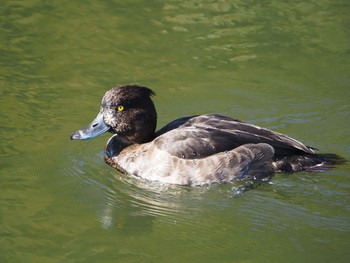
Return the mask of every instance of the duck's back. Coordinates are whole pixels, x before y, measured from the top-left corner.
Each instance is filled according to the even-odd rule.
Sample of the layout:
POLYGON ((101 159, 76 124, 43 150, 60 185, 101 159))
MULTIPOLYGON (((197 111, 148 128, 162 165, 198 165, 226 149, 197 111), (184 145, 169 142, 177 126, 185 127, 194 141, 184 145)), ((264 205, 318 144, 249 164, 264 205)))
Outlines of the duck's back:
POLYGON ((186 117, 178 119, 170 123, 161 129, 156 133, 155 144, 159 149, 169 152, 172 155, 187 159, 203 158, 217 153, 227 151, 248 143, 266 143, 272 146, 275 151, 275 156, 281 157, 290 155, 301 154, 314 154, 314 149, 292 138, 285 135, 231 118, 215 114, 205 115, 186 117))

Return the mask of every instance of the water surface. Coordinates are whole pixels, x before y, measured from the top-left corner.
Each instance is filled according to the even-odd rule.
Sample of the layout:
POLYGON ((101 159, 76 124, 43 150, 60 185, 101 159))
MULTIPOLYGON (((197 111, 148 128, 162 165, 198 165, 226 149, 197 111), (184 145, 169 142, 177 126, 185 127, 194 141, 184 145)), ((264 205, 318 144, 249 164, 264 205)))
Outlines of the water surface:
POLYGON ((117 84, 136 83, 150 87, 157 92, 158 128, 179 116, 204 113, 220 113, 285 133, 325 152, 333 152, 350 159, 349 120, 350 106, 349 5, 347 1, 216 1, 59 1, 52 3, 37 1, 3 1, 0 10, 0 83, 1 87, 0 156, 0 213, 1 231, 0 262, 293 262, 348 262, 350 237, 350 168, 348 164, 323 173, 278 174, 269 183, 243 193, 236 184, 194 188, 161 185, 139 181, 118 173, 103 163, 103 146, 108 138, 107 134, 87 142, 69 141, 70 133, 84 126, 96 116, 101 98, 106 90, 117 84))

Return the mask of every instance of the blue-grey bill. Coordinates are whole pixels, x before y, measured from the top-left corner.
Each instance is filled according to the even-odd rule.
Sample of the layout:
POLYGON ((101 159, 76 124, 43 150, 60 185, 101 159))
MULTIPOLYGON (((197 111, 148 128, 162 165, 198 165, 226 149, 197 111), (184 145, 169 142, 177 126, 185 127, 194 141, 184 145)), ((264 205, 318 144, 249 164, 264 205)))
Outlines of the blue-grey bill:
POLYGON ((95 119, 86 127, 80 130, 75 131, 70 137, 73 140, 86 140, 91 139, 108 131, 110 128, 104 121, 103 114, 99 113, 95 119))

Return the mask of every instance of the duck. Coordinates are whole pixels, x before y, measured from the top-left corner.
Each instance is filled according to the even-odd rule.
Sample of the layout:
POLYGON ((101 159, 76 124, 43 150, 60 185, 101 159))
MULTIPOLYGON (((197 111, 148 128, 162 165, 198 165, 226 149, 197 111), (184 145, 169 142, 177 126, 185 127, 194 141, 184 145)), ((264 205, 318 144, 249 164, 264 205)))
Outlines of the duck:
POLYGON ((316 154, 317 149, 281 133, 218 114, 193 115, 178 118, 156 131, 157 121, 157 111, 151 98, 157 94, 149 88, 137 85, 124 85, 115 87, 106 92, 103 97, 97 117, 87 126, 71 134, 70 139, 75 140, 88 140, 109 131, 112 135, 104 149, 106 163, 122 173, 150 181, 169 184, 193 186, 201 186, 215 184, 231 183, 243 180, 265 180, 277 172, 291 173, 303 171, 319 171, 331 168, 336 165, 345 162, 343 158, 335 154, 316 154))

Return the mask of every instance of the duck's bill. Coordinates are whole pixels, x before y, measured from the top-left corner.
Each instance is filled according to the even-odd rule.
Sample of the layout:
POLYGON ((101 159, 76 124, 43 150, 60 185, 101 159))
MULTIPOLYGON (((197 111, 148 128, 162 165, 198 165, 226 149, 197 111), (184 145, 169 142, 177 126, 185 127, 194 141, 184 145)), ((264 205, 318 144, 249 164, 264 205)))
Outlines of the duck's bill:
POLYGON ((70 137, 73 140, 86 140, 91 139, 95 137, 108 131, 110 128, 104 121, 103 114, 99 113, 95 119, 86 127, 80 130, 75 131, 70 137))

